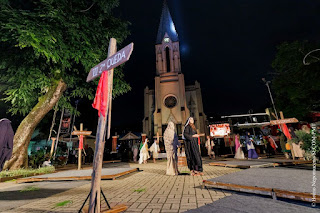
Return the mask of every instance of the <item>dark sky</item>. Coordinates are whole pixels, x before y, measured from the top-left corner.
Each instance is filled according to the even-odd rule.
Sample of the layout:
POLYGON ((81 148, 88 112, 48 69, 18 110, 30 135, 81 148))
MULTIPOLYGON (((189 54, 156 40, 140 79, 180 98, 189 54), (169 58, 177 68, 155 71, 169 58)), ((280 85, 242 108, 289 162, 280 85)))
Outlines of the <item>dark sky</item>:
MULTIPOLYGON (((255 112, 263 112, 264 108, 270 105, 270 99, 266 87, 261 80, 262 76, 272 80, 272 72, 271 63, 275 56, 276 46, 285 41, 303 40, 307 39, 312 40, 320 38, 320 1, 316 0, 211 0, 168 0, 168 5, 180 39, 182 71, 185 76, 186 84, 192 84, 196 80, 201 83, 205 114, 215 113, 222 115, 241 113, 247 113, 251 108, 255 112)), ((120 5, 115 14, 131 22, 130 30, 131 34, 119 49, 131 42, 135 44, 133 53, 129 62, 124 65, 125 78, 131 85, 132 91, 115 99, 113 103, 112 120, 112 126, 115 132, 125 127, 129 130, 142 132, 143 107, 143 91, 146 86, 154 89, 154 79, 156 71, 155 58, 155 43, 162 7, 162 0, 120 0, 120 5)), ((82 102, 79 107, 81 115, 76 122, 84 122, 86 127, 94 131, 97 124, 97 112, 91 108, 90 103, 82 102)), ((48 115, 47 123, 50 125, 52 118, 48 115)))
MULTIPOLYGON (((271 63, 275 56, 277 45, 285 41, 318 39, 320 35, 320 1, 314 0, 305 1, 297 0, 203 0, 168 0, 168 5, 180 39, 182 71, 188 84, 193 83, 196 79, 201 83, 205 113, 229 114, 240 113, 247 113, 249 109, 260 112, 271 103, 266 87, 261 80, 262 76, 272 80, 272 70, 271 63)), ((154 88, 155 66, 155 42, 162 6, 162 0, 120 0, 119 15, 125 19, 131 22, 131 34, 124 45, 133 41, 135 45, 131 60, 126 63, 124 71, 128 82, 132 87, 132 91, 114 100, 113 105, 113 125, 118 126, 124 124, 130 126, 141 126, 143 117, 143 89, 147 86, 154 88)))

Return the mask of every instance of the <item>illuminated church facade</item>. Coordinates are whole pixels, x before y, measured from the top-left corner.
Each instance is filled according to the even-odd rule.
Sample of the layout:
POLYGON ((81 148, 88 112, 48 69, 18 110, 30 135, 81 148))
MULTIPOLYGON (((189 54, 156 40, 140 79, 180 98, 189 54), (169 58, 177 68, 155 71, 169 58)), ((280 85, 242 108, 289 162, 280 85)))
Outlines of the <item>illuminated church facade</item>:
POLYGON ((203 109, 201 90, 200 84, 196 81, 194 85, 185 86, 184 76, 181 69, 179 39, 166 1, 164 1, 155 47, 156 63, 156 68, 155 85, 154 89, 145 88, 144 93, 144 108, 143 131, 149 138, 153 138, 158 132, 161 137, 166 129, 169 120, 175 123, 178 135, 182 134, 183 128, 186 121, 190 116, 194 117, 195 123, 199 133, 206 133, 208 132, 206 116, 203 109))

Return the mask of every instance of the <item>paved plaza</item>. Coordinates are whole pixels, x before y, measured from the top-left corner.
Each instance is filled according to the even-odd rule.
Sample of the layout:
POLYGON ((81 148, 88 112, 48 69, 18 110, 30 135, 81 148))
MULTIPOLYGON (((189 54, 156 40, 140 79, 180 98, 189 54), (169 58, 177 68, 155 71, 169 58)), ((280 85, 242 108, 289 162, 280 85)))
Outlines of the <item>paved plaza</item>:
MULTIPOLYGON (((179 170, 184 174, 177 176, 165 176, 166 165, 166 161, 162 161, 155 164, 151 162, 145 165, 133 164, 126 164, 133 168, 140 168, 141 171, 129 175, 115 180, 108 180, 102 181, 102 188, 111 206, 119 204, 125 204, 130 208, 125 212, 153 212, 183 212, 190 209, 195 209, 230 195, 230 194, 218 190, 210 189, 201 189, 202 181, 227 174, 239 171, 239 169, 210 166, 204 162, 204 171, 205 175, 196 177, 187 174, 188 170, 187 167, 180 167, 179 170)), ((47 194, 43 199, 37 198, 28 202, 22 203, 20 205, 12 206, 3 212, 77 212, 88 194, 90 189, 90 181, 82 181, 81 184, 77 183, 73 188, 54 194, 51 196, 47 194), (63 202, 68 201, 66 205, 57 207, 57 203, 63 202)), ((60 182, 47 182, 42 184, 41 190, 35 192, 22 192, 25 193, 30 193, 30 196, 45 190, 45 184, 52 187, 60 182)), ((6 190, 18 186, 13 184, 2 191, 0 195, 0 205, 7 200, 3 198, 6 190)), ((20 187, 32 186, 39 183, 22 184, 20 187)), ((59 184, 68 184, 65 180, 59 184)), ((77 181, 71 181, 70 186, 77 181)), ((22 193, 17 190, 16 193, 22 193)))

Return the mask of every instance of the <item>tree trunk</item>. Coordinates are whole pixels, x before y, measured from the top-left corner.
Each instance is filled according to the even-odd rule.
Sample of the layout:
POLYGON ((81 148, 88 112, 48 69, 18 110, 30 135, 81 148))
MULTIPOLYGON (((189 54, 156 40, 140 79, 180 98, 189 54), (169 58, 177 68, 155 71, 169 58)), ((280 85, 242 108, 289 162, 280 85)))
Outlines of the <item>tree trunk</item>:
POLYGON ((67 87, 66 83, 61 79, 55 82, 49 89, 47 93, 43 96, 39 98, 39 102, 36 105, 31 111, 23 120, 20 124, 14 136, 14 140, 13 153, 11 159, 4 164, 4 170, 8 169, 12 170, 22 168, 28 168, 28 155, 27 151, 33 133, 35 129, 40 122, 44 117, 55 105, 59 100, 63 93, 67 87))

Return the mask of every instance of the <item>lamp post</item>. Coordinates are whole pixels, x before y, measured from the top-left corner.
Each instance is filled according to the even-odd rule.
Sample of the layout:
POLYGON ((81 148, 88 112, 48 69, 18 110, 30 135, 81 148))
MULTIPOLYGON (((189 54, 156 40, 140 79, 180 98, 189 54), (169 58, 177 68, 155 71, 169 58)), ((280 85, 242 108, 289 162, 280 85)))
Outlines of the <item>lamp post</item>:
POLYGON ((265 77, 264 79, 263 77, 262 80, 265 84, 267 86, 271 101, 272 101, 273 106, 277 120, 279 120, 277 112, 275 106, 271 92, 269 85, 269 83, 272 83, 270 81, 266 81, 265 77))
MULTIPOLYGON (((314 50, 313 50, 307 53, 303 59, 303 64, 305 65, 309 65, 312 63, 306 62, 306 58, 312 53, 315 52, 320 51, 320 49, 316 49, 314 50)), ((319 61, 320 59, 317 57, 312 57, 315 58, 319 61)))

